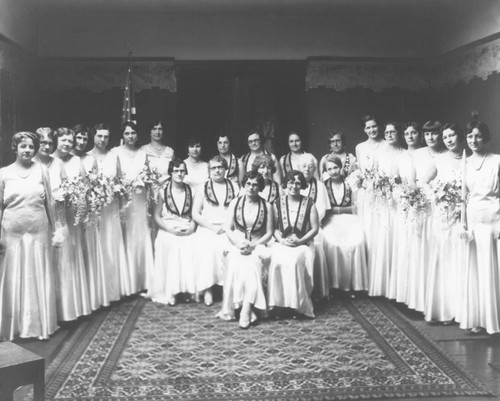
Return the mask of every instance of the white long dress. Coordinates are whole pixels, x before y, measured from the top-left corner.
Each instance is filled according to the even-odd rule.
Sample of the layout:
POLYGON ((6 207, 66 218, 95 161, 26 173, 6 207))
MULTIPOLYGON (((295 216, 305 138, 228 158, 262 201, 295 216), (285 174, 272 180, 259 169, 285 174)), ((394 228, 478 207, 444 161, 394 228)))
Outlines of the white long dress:
MULTIPOLYGON (((132 199, 129 206, 125 209, 124 228, 125 244, 128 262, 130 287, 133 294, 148 288, 151 284, 153 266, 154 262, 153 257, 153 250, 150 230, 148 226, 148 201, 146 188, 143 186, 137 188, 132 195, 132 199)), ((143 169, 147 166, 147 156, 145 152, 139 149, 132 152, 128 151, 123 145, 112 150, 118 156, 122 174, 125 178, 135 180, 143 169)))
POLYGON ((161 176, 161 184, 165 183, 169 176, 168 171, 168 167, 170 162, 174 157, 174 151, 170 146, 165 146, 161 152, 159 152, 149 143, 140 148, 147 154, 150 165, 151 168, 155 168, 161 176))
MULTIPOLYGON (((222 285, 225 265, 225 257, 230 247, 230 245, 225 233, 217 234, 210 230, 199 225, 194 237, 197 244, 196 257, 196 291, 203 291, 210 288, 214 285, 222 285)), ((210 221, 210 223, 221 228, 225 225, 227 218, 226 211, 228 206, 232 199, 237 195, 239 188, 229 180, 225 178, 226 192, 226 199, 217 199, 213 186, 212 181, 207 181, 203 187, 199 189, 203 194, 202 216, 210 221)))
MULTIPOLYGON (((346 291, 352 290, 359 291, 364 291, 368 290, 368 280, 367 249, 365 237, 359 216, 345 213, 346 214, 333 214, 327 215, 323 221, 324 246, 330 281, 330 288, 340 289, 346 291)), ((331 184, 331 180, 326 180, 325 185, 330 197, 330 201, 332 208, 342 206, 342 207, 351 206, 352 197, 350 188, 344 183, 342 193, 336 195, 333 190, 331 184)))
MULTIPOLYGON (((325 252, 324 235, 323 230, 321 227, 314 239, 315 258, 314 259, 314 273, 313 278, 314 288, 313 297, 319 299, 325 298, 329 296, 330 281, 329 274, 325 252)), ((310 197, 315 203, 318 213, 318 217, 320 222, 322 221, 326 213, 326 211, 330 209, 330 201, 324 184, 322 181, 312 178, 307 187, 301 191, 301 195, 310 197)))
MULTIPOLYGON (((449 321, 453 319, 459 322, 464 300, 463 293, 463 279, 465 275, 467 249, 465 240, 460 237, 461 225, 459 220, 453 222, 449 221, 449 216, 441 215, 439 208, 434 208, 433 216, 435 231, 434 241, 436 245, 433 249, 427 274, 427 282, 425 312, 425 320, 430 321, 449 321)), ((461 159, 453 159, 448 152, 436 158, 437 175, 436 180, 444 183, 456 180, 461 183, 462 168, 461 159)))
MULTIPOLYGON (((243 302, 247 302, 263 312, 267 309, 267 305, 264 287, 264 282, 269 264, 270 258, 270 252, 268 247, 259 244, 250 255, 242 255, 239 250, 234 245, 229 248, 224 276, 222 309, 220 313, 226 318, 234 319, 234 311, 242 306, 243 302)), ((259 203, 259 208, 253 221, 247 221, 245 218, 245 196, 239 198, 235 206, 235 229, 234 233, 242 240, 246 239, 247 231, 246 227, 250 227, 250 233, 253 241, 258 240, 265 232, 268 217, 266 203, 262 198, 259 203)))
POLYGON ((55 282, 51 243, 51 235, 47 212, 47 200, 50 190, 46 170, 37 162, 26 177, 20 177, 11 165, 0 170, 0 184, 3 190, 3 199, 1 199, 3 214, 1 224, 1 237, 6 246, 5 253, 0 256, 0 341, 12 341, 16 335, 23 337, 36 337, 44 340, 57 329, 55 282))
MULTIPOLYGON (((116 195, 112 202, 101 210, 101 220, 99 226, 99 242, 101 245, 102 256, 105 269, 105 275, 106 291, 110 301, 115 301, 121 298, 132 294, 131 282, 130 278, 131 274, 129 270, 122 228, 120 221, 120 201, 116 195)), ((118 175, 118 162, 117 155, 113 152, 108 152, 104 158, 98 160, 98 167, 100 172, 107 177, 114 180, 118 175)))
MULTIPOLYGON (((146 295, 156 302, 167 304, 178 294, 183 293, 195 294, 196 290, 196 259, 193 252, 198 246, 195 240, 196 235, 179 236, 164 230, 160 229, 155 241, 155 254, 153 278, 153 284, 146 295)), ((162 211, 162 219, 166 224, 187 228, 190 224, 193 198, 191 188, 185 183, 184 192, 177 200, 171 189, 172 185, 169 180, 161 200, 163 204, 162 211)))
MULTIPOLYGON (((73 209, 68 205, 63 211, 66 218, 68 233, 61 247, 56 249, 55 253, 57 270, 56 279, 56 288, 58 320, 65 321, 72 321, 80 316, 90 314, 92 310, 89 288, 88 278, 82 246, 83 240, 82 223, 75 225, 75 218, 73 209)), ((84 168, 79 156, 73 156, 67 161, 61 163, 64 173, 68 177, 75 177, 79 175, 84 175, 84 168)), ((51 184, 53 193, 58 190, 51 184)))
MULTIPOLYGON (((308 317, 315 317, 311 296, 313 289, 314 259, 314 240, 308 244, 295 247, 289 247, 276 242, 271 246, 271 260, 269 269, 267 295, 269 308, 280 307, 291 308, 308 317)), ((294 234, 299 238, 308 231, 310 209, 313 204, 312 199, 305 197, 301 198, 300 210, 296 213, 301 217, 297 218, 289 213, 286 195, 277 202, 279 228, 284 238, 294 234)))
POLYGON ((199 189, 203 190, 203 186, 209 178, 208 163, 200 160, 198 163, 193 163, 190 158, 184 160, 187 171, 184 182, 192 187, 194 195, 199 189))
POLYGON ((466 282, 466 303, 460 323, 460 328, 484 327, 489 334, 500 332, 500 263, 498 234, 500 225, 500 203, 499 199, 500 189, 499 177, 500 171, 500 155, 488 153, 481 164, 477 165, 468 158, 467 169, 467 184, 470 194, 467 210, 467 218, 468 230, 472 232, 473 238, 469 245, 469 258, 465 276, 466 282))

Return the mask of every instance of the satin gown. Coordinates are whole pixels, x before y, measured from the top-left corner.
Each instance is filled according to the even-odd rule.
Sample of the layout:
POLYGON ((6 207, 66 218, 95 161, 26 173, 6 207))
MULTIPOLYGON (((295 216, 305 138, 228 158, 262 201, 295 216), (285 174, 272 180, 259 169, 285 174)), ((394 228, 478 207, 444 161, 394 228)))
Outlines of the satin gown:
POLYGON ((170 146, 166 146, 160 154, 152 147, 151 143, 144 145, 140 148, 147 154, 151 169, 152 168, 156 168, 158 172, 161 176, 161 181, 162 185, 169 177, 168 171, 168 167, 170 162, 174 157, 174 151, 170 146))
MULTIPOLYGON (((130 292, 135 293, 151 287, 152 274, 154 262, 150 228, 148 226, 148 205, 147 192, 145 186, 138 186, 132 195, 132 199, 125 211, 124 220, 124 234, 129 272, 130 292)), ((128 151, 123 145, 112 150, 118 157, 121 168, 121 172, 126 179, 136 180, 140 173, 147 165, 147 156, 145 152, 139 149, 132 152, 128 151)))
MULTIPOLYGON (((71 321, 83 315, 88 315, 92 311, 87 271, 83 251, 83 238, 82 223, 75 225, 75 219, 74 212, 69 205, 58 204, 57 208, 63 208, 62 212, 65 216, 68 233, 61 247, 56 249, 56 263, 57 269, 56 284, 57 304, 58 320, 65 321, 71 321)), ((80 175, 84 175, 84 168, 80 158, 77 156, 72 156, 67 162, 61 162, 62 166, 63 174, 69 177, 74 177, 80 175)), ((53 193, 59 189, 52 185, 53 193)))
POLYGON ((498 234, 500 226, 500 203, 499 199, 500 187, 499 179, 500 169, 500 155, 490 153, 486 155, 482 163, 472 161, 470 156, 467 161, 467 184, 470 194, 467 210, 467 220, 468 230, 472 233, 473 239, 469 244, 469 257, 465 275, 466 283, 466 303, 460 323, 460 328, 484 327, 489 334, 500 332, 500 263, 498 234))
POLYGON ((205 182, 209 179, 208 167, 208 163, 203 161, 196 163, 191 162, 190 157, 184 160, 187 171, 184 182, 189 185, 190 185, 193 191, 193 195, 201 188, 203 191, 203 186, 205 182))
MULTIPOLYGON (((98 230, 98 222, 96 216, 90 216, 88 221, 82 223, 83 237, 83 253, 87 272, 87 276, 91 306, 92 310, 96 310, 102 306, 109 306, 111 300, 114 301, 120 299, 115 297, 112 300, 108 291, 106 268, 104 262, 103 253, 98 230)), ((97 172, 97 160, 91 155, 87 154, 81 157, 86 173, 97 172)))
POLYGON ((46 172, 40 164, 36 163, 27 177, 21 178, 11 166, 0 169, 0 184, 3 188, 3 214, 1 224, 1 237, 7 247, 0 260, 0 341, 12 341, 15 336, 47 339, 57 328, 55 285, 51 240, 51 235, 46 207, 48 191, 50 191, 46 172))

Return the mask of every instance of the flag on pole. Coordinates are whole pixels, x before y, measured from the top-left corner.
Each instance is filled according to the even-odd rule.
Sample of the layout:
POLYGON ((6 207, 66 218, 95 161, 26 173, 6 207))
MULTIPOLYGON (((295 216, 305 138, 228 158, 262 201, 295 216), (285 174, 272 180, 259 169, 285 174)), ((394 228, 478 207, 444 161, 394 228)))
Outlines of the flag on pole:
POLYGON ((128 56, 128 68, 125 87, 124 90, 123 102, 122 111, 122 123, 130 121, 137 123, 136 118, 136 112, 134 96, 133 83, 132 67, 131 58, 132 52, 130 49, 128 56))

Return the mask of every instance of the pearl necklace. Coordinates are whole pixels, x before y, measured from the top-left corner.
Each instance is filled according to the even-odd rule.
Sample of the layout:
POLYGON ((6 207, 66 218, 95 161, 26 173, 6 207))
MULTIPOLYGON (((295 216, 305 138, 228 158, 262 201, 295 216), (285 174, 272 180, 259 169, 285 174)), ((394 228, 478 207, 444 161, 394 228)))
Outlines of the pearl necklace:
POLYGON ((482 158, 480 163, 478 167, 477 168, 474 162, 474 160, 470 160, 472 161, 472 164, 475 170, 477 171, 481 170, 482 167, 484 163, 485 159, 487 155, 487 153, 485 153, 482 158))

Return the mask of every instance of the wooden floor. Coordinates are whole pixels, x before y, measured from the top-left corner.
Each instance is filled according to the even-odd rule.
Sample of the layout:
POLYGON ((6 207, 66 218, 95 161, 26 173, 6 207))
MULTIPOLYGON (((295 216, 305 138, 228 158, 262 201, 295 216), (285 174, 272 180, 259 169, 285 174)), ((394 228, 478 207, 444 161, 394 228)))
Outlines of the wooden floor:
MULTIPOLYGON (((422 314, 409 310, 403 305, 394 303, 402 313, 411 320, 429 337, 435 340, 442 348, 446 352, 462 365, 497 396, 493 397, 458 397, 426 398, 426 400, 452 400, 473 401, 500 400, 500 335, 491 336, 487 335, 469 335, 467 331, 460 330, 456 324, 448 326, 438 325, 431 325, 423 320, 422 314)), ((64 324, 56 334, 46 341, 26 340, 15 340, 16 343, 47 359, 46 364, 50 363, 65 340, 80 323, 84 319, 93 319, 92 315, 73 322, 64 324)), ((20 388, 15 395, 15 401, 22 401, 27 393, 28 388, 20 388)), ((404 401, 421 400, 425 398, 405 398, 404 401)), ((391 399, 395 401, 400 399, 391 399)))

